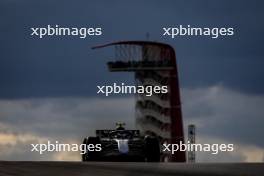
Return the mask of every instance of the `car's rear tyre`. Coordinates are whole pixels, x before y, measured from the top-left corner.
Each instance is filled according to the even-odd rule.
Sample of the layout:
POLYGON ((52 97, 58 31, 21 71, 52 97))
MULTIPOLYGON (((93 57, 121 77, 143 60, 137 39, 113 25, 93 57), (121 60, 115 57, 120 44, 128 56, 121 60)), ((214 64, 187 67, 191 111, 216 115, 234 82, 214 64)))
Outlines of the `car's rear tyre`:
POLYGON ((87 138, 84 138, 83 142, 82 145, 83 143, 82 147, 82 151, 86 151, 82 154, 82 160, 83 162, 87 161, 87 150, 86 152, 87 140, 88 142, 87 138))
MULTIPOLYGON (((100 151, 87 151, 87 156, 86 154, 87 158, 86 156, 86 161, 99 161, 100 157, 100 151)), ((101 143, 100 140, 100 138, 98 137, 89 137, 87 141, 87 145, 92 144, 95 146, 96 145, 101 143)))
POLYGON ((145 140, 145 145, 146 161, 149 162, 160 162, 160 145, 159 140, 155 137, 147 137, 145 140))

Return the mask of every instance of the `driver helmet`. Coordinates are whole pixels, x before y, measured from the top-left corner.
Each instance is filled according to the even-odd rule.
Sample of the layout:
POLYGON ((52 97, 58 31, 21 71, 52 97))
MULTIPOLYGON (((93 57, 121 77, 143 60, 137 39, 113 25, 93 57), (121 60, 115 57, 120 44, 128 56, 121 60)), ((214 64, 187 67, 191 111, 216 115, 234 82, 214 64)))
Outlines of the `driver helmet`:
POLYGON ((121 123, 120 122, 116 123, 116 130, 125 130, 124 125, 125 127, 125 123, 121 123))

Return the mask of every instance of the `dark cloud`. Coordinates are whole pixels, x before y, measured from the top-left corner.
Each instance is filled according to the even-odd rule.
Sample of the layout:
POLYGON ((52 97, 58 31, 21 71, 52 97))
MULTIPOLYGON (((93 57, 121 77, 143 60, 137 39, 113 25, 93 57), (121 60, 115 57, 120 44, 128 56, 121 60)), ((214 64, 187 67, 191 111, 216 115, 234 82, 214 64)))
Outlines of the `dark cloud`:
POLYGON ((183 89, 183 108, 185 124, 192 123, 197 124, 197 135, 205 135, 232 142, 236 143, 245 144, 251 144, 264 149, 264 142, 260 140, 262 133, 263 129, 262 125, 264 122, 262 115, 264 112, 262 107, 264 103, 264 97, 244 94, 228 89, 220 85, 215 86, 201 89, 183 89))
POLYGON ((55 99, 49 98, 47 99, 35 99, 13 100, 4 100, 0 101, 0 107, 1 111, 0 116, 3 117, 0 122, 0 124, 3 124, 6 128, 5 132, 8 129, 15 133, 27 133, 29 132, 35 135, 60 139, 67 139, 82 138, 85 136, 94 135, 96 129, 101 128, 99 129, 109 128, 111 129, 115 127, 115 122, 122 121, 128 124, 128 128, 134 128, 134 112, 133 108, 134 104, 134 98, 96 99, 60 98, 55 99), (120 106, 121 104, 123 108, 116 108, 120 106))
POLYGON ((150 39, 169 43, 176 49, 182 87, 201 87, 215 84, 220 82, 228 87, 251 93, 263 93, 264 85, 261 81, 263 77, 263 33, 264 23, 262 19, 264 15, 262 1, 221 1, 217 2, 205 1, 169 1, 149 2, 135 1, 131 2, 117 1, 110 2, 106 1, 80 1, 76 2, 66 1, 45 1, 41 2, 29 1, 25 2, 5 0, 1 1, 0 48, 0 98, 47 97, 78 96, 95 96, 96 85, 105 82, 122 81, 133 82, 133 74, 109 74, 106 69, 105 63, 109 56, 110 50, 92 51, 89 47, 110 41, 145 39, 145 33, 150 32, 150 39), (100 37, 91 37, 84 39, 65 37, 38 39, 30 37, 30 27, 45 26, 49 24, 57 24, 67 26, 99 26, 104 28, 104 35, 100 37), (162 27, 178 25, 179 24, 190 24, 195 26, 208 27, 223 26, 235 28, 235 36, 218 39, 211 39, 204 37, 179 37, 174 40, 162 37, 162 27))

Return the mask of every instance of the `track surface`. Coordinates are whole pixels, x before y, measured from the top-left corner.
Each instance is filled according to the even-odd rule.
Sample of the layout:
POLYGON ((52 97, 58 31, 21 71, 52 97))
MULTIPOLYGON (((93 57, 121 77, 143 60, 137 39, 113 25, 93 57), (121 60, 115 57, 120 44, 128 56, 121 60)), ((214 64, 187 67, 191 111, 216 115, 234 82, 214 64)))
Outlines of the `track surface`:
POLYGON ((163 176, 192 176, 190 175, 206 176, 264 176, 264 164, 197 164, 189 164, 167 163, 128 163, 94 162, 84 162, 86 163, 78 162, 16 162, 0 161, 0 176, 163 176))

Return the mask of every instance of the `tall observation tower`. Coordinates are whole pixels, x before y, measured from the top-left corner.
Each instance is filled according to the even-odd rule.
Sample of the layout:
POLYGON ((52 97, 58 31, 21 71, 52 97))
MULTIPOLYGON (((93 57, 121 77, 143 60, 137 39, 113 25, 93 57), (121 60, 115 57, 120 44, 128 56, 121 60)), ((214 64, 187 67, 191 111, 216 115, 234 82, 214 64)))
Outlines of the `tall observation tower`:
MULTIPOLYGON (((158 86, 168 85, 168 94, 153 94, 152 96, 148 96, 141 94, 136 96, 136 122, 137 126, 143 133, 158 136, 160 139, 161 143, 179 143, 180 141, 184 142, 183 125, 181 107, 180 97, 178 76, 176 62, 176 57, 174 49, 170 45, 162 43, 146 41, 124 41, 120 42, 116 42, 96 47, 93 48, 100 48, 109 46, 113 46, 115 49, 115 59, 107 64, 110 72, 135 72, 135 80, 137 85, 150 86, 148 85, 158 86)), ((169 153, 162 153, 161 157, 161 161, 182 162, 186 162, 185 152, 181 151, 178 151, 172 155, 169 153)))

